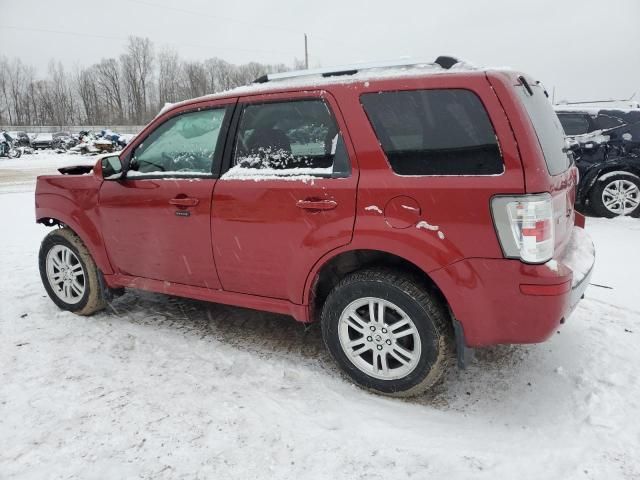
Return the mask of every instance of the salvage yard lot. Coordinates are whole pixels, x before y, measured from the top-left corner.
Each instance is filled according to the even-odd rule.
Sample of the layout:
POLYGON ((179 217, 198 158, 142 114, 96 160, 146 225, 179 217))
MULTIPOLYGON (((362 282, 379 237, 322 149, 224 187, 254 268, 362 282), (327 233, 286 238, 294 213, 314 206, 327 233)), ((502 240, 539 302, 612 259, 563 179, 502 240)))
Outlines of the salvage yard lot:
POLYGON ((0 260, 0 478, 205 478, 560 478, 564 479, 635 478, 640 477, 640 381, 639 366, 640 304, 638 289, 640 220, 628 218, 586 220, 597 250, 596 270, 585 299, 563 328, 545 344, 494 348, 478 351, 476 360, 467 371, 451 370, 443 385, 429 395, 406 401, 379 397, 356 388, 341 376, 324 351, 318 324, 306 328, 287 317, 147 293, 131 292, 113 302, 110 310, 87 318, 58 310, 45 293, 38 274, 37 251, 47 228, 34 224, 34 176, 55 171, 56 166, 93 162, 95 158, 43 153, 0 162, 0 210, 4 215, 0 260))

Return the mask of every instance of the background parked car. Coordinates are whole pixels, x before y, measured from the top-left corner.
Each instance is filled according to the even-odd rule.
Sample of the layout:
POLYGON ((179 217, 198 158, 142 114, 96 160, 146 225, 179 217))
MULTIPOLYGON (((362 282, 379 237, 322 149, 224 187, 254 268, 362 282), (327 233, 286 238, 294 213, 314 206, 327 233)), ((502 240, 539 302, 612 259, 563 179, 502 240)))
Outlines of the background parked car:
POLYGON ((27 133, 23 131, 12 131, 7 133, 13 138, 14 142, 14 146, 19 147, 31 147, 31 141, 27 133))
POLYGON ((580 177, 576 201, 576 208, 584 213, 606 217, 621 215, 640 216, 640 109, 606 108, 569 105, 561 105, 554 107, 568 138, 571 143, 580 177))
POLYGON ((21 150, 15 147, 15 143, 13 138, 7 132, 3 131, 0 134, 0 157, 17 158, 21 156, 21 150))
POLYGON ((66 150, 76 145, 78 140, 75 140, 71 133, 62 131, 63 132, 57 132, 52 134, 53 140, 52 147, 66 150))
POLYGON ((32 147, 37 150, 39 149, 52 148, 53 146, 53 135, 50 133, 38 133, 32 141, 32 147))

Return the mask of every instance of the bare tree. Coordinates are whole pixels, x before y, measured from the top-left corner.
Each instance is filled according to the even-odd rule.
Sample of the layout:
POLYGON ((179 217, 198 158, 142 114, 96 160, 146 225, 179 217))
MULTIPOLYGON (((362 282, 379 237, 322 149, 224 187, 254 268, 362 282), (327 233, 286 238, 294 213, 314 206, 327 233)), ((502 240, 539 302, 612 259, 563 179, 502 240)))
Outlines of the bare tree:
POLYGON ((182 67, 184 83, 184 89, 183 94, 185 98, 192 98, 202 96, 206 94, 208 89, 207 72, 204 66, 199 62, 185 62, 182 67))
POLYGON ((115 122, 119 123, 125 121, 124 102, 119 64, 113 57, 106 59, 102 59, 99 63, 95 65, 95 77, 96 83, 101 93, 106 109, 105 122, 115 122))
POLYGON ((234 78, 234 66, 224 60, 214 57, 205 61, 204 65, 207 73, 208 91, 211 92, 216 92, 228 90, 236 86, 234 78))
POLYGON ((10 106, 9 85, 8 75, 9 63, 5 57, 0 57, 0 94, 2 94, 2 98, 0 102, 0 122, 4 122, 6 118, 11 125, 13 122, 10 106))
POLYGON ((137 123, 140 123, 145 120, 147 116, 147 108, 148 88, 151 81, 153 58, 152 46, 149 38, 145 38, 130 36, 127 49, 127 53, 121 56, 121 62, 125 85, 127 90, 127 96, 130 103, 130 112, 137 123))
POLYGON ((82 104, 86 123, 93 125, 105 122, 102 114, 96 78, 95 70, 94 66, 89 68, 78 70, 76 74, 76 88, 82 104))
POLYGON ((181 73, 179 55, 174 50, 165 49, 159 53, 158 58, 158 109, 162 108, 165 103, 174 103, 182 99, 180 81, 181 73))
POLYGON ((64 126, 79 122, 90 124, 139 124, 144 122, 167 102, 173 103, 186 99, 226 90, 250 83, 265 73, 284 71, 288 67, 283 64, 268 65, 252 62, 241 65, 235 65, 216 57, 202 61, 182 61, 175 51, 164 49, 155 57, 152 43, 146 38, 130 37, 125 51, 118 59, 106 58, 91 66, 78 67, 72 74, 67 73, 60 62, 51 61, 45 78, 36 78, 35 69, 16 58, 12 60, 0 56, 0 123, 7 122, 12 125, 49 125, 64 126))
POLYGON ((58 126, 68 125, 73 123, 75 116, 75 100, 72 89, 70 79, 66 74, 63 65, 60 63, 50 62, 49 67, 49 75, 51 79, 50 92, 51 92, 53 107, 53 123, 58 126))

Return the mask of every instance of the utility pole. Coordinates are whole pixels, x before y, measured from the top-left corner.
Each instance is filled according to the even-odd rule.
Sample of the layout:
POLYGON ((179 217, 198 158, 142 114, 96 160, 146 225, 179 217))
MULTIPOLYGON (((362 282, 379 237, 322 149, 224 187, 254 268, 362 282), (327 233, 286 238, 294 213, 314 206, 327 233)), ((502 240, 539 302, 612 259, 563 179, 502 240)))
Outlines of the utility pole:
POLYGON ((304 37, 304 41, 305 61, 305 69, 309 69, 308 56, 308 42, 307 35, 305 32, 304 37))

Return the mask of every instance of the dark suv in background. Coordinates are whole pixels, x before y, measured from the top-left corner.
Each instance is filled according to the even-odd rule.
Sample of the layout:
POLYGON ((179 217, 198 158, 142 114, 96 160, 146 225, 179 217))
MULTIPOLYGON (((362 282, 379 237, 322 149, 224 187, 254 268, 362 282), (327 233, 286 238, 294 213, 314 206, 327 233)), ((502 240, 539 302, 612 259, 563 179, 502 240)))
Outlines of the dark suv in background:
POLYGON ((576 204, 576 208, 585 213, 605 217, 612 217, 620 215, 640 216, 640 108, 610 108, 593 106, 557 105, 555 109, 573 150, 580 176, 576 204))

